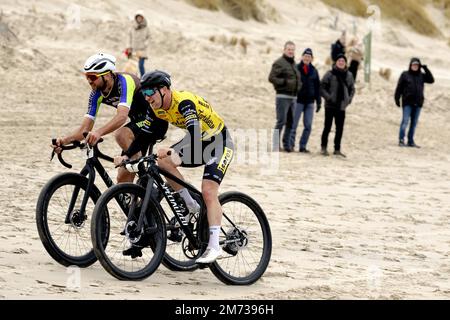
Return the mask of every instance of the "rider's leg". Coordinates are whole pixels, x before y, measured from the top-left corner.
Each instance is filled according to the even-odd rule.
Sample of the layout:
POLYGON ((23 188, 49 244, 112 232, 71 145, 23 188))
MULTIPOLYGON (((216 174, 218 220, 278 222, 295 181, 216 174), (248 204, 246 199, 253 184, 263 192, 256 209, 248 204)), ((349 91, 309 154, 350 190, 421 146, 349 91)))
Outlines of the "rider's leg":
MULTIPOLYGON (((166 178, 168 182, 173 189, 180 194, 180 195, 184 200, 187 206, 189 212, 194 214, 200 212, 200 205, 193 199, 188 190, 174 181, 168 178, 166 178)), ((185 181, 183 176, 177 168, 177 166, 174 162, 173 158, 169 157, 158 160, 159 167, 167 171, 183 181, 185 181)))
MULTIPOLYGON (((202 194, 207 208, 207 212, 208 222, 210 226, 217 226, 220 228, 222 216, 222 209, 218 197, 219 184, 213 180, 204 179, 202 182, 202 194)), ((218 249, 219 245, 218 238, 213 241, 210 240, 208 247, 211 245, 218 249)))
POLYGON ((223 253, 221 248, 219 244, 219 238, 221 231, 222 208, 218 199, 218 194, 219 184, 213 180, 204 179, 202 182, 202 192, 203 198, 207 207, 207 215, 209 226, 209 240, 208 245, 205 251, 201 257, 196 260, 197 264, 198 263, 208 264, 214 262, 217 258, 221 257, 223 253))
MULTIPOLYGON (((172 157, 165 157, 167 158, 158 159, 158 166, 176 177, 184 182, 184 178, 177 168, 177 165, 173 162, 172 157)), ((169 178, 166 178, 171 187, 176 191, 180 190, 184 187, 169 178)))
MULTIPOLYGON (((115 134, 116 141, 123 151, 128 149, 135 138, 134 134, 131 129, 125 126, 117 130, 115 134)), ((118 170, 117 181, 118 183, 123 182, 133 182, 135 174, 128 171, 125 168, 121 167, 118 170)), ((138 158, 142 155, 140 151, 131 158, 134 159, 138 158)))

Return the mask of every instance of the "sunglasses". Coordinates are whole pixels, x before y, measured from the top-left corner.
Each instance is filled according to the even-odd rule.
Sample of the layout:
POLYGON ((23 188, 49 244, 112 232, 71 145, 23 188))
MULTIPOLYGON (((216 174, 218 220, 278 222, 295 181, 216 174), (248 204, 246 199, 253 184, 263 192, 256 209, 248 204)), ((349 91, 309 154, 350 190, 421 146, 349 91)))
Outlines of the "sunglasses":
POLYGON ((98 74, 85 74, 86 79, 91 80, 92 82, 97 80, 100 77, 109 73, 111 72, 109 71, 106 72, 98 74))
POLYGON ((156 92, 156 90, 154 89, 143 89, 141 90, 143 95, 145 96, 143 97, 148 96, 149 96, 149 97, 155 94, 156 92))

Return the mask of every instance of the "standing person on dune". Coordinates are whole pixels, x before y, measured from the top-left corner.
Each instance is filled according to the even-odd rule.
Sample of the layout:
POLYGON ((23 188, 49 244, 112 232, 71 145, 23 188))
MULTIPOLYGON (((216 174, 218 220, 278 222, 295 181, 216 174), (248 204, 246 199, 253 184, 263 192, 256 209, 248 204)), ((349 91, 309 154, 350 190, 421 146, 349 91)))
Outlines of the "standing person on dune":
POLYGON ((408 71, 404 71, 401 75, 399 79, 395 93, 395 102, 398 107, 402 106, 402 119, 399 132, 399 146, 406 146, 405 141, 404 142, 406 128, 409 121, 410 123, 407 146, 412 147, 420 148, 415 142, 414 137, 415 131, 421 111, 424 101, 424 83, 434 83, 434 78, 427 66, 422 64, 419 58, 412 58, 410 62, 408 71), (420 72, 423 68, 424 73, 420 72), (402 100, 402 104, 400 104, 400 99, 402 100))
POLYGON ((292 152, 294 147, 290 142, 291 127, 286 123, 289 115, 291 120, 295 112, 297 96, 298 91, 301 89, 301 80, 300 73, 297 68, 295 62, 295 44, 291 41, 287 41, 284 46, 283 55, 274 62, 271 69, 268 80, 272 83, 276 92, 276 121, 273 139, 273 151, 277 152, 281 150, 280 142, 281 140, 281 132, 284 126, 284 132, 282 140, 285 152, 292 152))
POLYGON ((147 21, 144 16, 142 10, 138 10, 135 14, 133 25, 129 32, 129 35, 127 53, 131 56, 135 56, 138 60, 138 66, 141 77, 145 74, 145 60, 148 59, 148 52, 147 54, 148 46, 148 41, 150 40, 150 36, 149 29, 147 25, 147 21))

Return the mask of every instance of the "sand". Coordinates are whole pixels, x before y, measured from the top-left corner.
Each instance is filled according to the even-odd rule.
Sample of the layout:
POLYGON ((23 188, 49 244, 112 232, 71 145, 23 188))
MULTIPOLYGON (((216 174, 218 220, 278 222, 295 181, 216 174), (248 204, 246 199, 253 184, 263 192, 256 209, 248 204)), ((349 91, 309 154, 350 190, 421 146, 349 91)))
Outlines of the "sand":
MULTIPOLYGON (((182 1, 136 1, 126 4, 109 1, 76 1, 78 7, 70 6, 70 1, 2 1, 0 66, 2 101, 0 112, 0 166, 2 185, 0 196, 2 215, 0 226, 0 298, 9 299, 450 299, 449 227, 450 179, 449 112, 450 62, 446 40, 425 38, 402 26, 384 20, 374 39, 372 84, 363 84, 361 69, 355 98, 347 113, 342 149, 348 158, 323 157, 319 154, 324 112, 316 114, 308 147, 312 154, 280 153, 277 167, 271 171, 265 170, 265 164, 235 161, 230 167, 220 191, 239 190, 249 194, 260 203, 270 222, 273 239, 272 259, 266 272, 258 282, 250 286, 237 288, 224 285, 207 269, 186 273, 172 272, 162 266, 149 278, 140 282, 123 282, 111 277, 98 263, 79 271, 80 287, 71 289, 67 284, 74 271, 58 264, 48 255, 40 241, 35 224, 35 205, 42 186, 56 173, 80 170, 83 162, 78 153, 67 154, 67 160, 75 165, 73 170, 64 169, 57 161, 49 162, 51 138, 64 134, 77 126, 86 110, 89 87, 79 71, 85 59, 101 49, 119 57, 119 69, 126 62, 120 55, 126 44, 126 27, 135 10, 142 9, 147 16, 152 36, 150 55, 146 67, 166 70, 172 74, 175 88, 193 91, 205 97, 223 117, 231 130, 271 130, 275 123, 274 91, 267 78, 272 62, 279 57, 285 41, 292 40, 298 45, 297 60, 305 47, 313 47, 316 63, 322 76, 328 68, 325 64, 330 45, 340 34, 327 26, 336 10, 308 1, 269 1, 280 13, 281 21, 263 24, 253 21, 241 22, 221 12, 211 12, 194 8, 182 1), (398 148, 397 141, 401 110, 394 105, 393 96, 397 79, 413 55, 421 57, 436 77, 436 84, 426 86, 426 101, 415 138, 422 149, 398 148), (233 37, 244 38, 249 44, 245 53, 242 47, 224 43, 233 37), (388 82, 377 75, 379 67, 392 68, 393 76, 388 82), (67 15, 79 9, 82 19, 67 19, 67 15)), ((361 36, 366 31, 366 21, 340 13, 340 21, 348 27, 355 21, 361 36)), ((107 136, 101 150, 111 155, 119 153, 112 136, 107 136)), ((182 171, 194 185, 200 186, 201 169, 182 171)), ((97 125, 104 123, 114 114, 112 108, 102 107, 97 125)), ((183 133, 171 128, 166 144, 176 141, 183 133)), ((106 169, 115 177, 114 168, 108 164, 106 169)))

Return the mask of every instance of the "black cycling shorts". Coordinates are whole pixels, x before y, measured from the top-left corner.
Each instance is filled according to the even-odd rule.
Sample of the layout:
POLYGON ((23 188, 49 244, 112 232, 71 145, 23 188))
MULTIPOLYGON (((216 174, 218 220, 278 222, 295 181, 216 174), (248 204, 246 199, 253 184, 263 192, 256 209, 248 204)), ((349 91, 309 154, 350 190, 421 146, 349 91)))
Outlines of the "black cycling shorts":
POLYGON ((189 134, 179 142, 171 146, 179 155, 182 161, 181 167, 196 167, 205 165, 203 179, 213 180, 219 184, 221 183, 223 179, 234 154, 234 144, 225 126, 224 129, 218 134, 205 141, 202 141, 193 146, 189 134))
POLYGON ((122 151, 122 155, 126 154, 129 158, 134 155, 140 151, 143 156, 147 155, 148 149, 152 149, 157 140, 163 138, 165 135, 158 134, 156 135, 152 133, 148 133, 141 130, 135 122, 129 122, 125 127, 129 128, 133 132, 134 136, 134 140, 127 151, 122 151))

